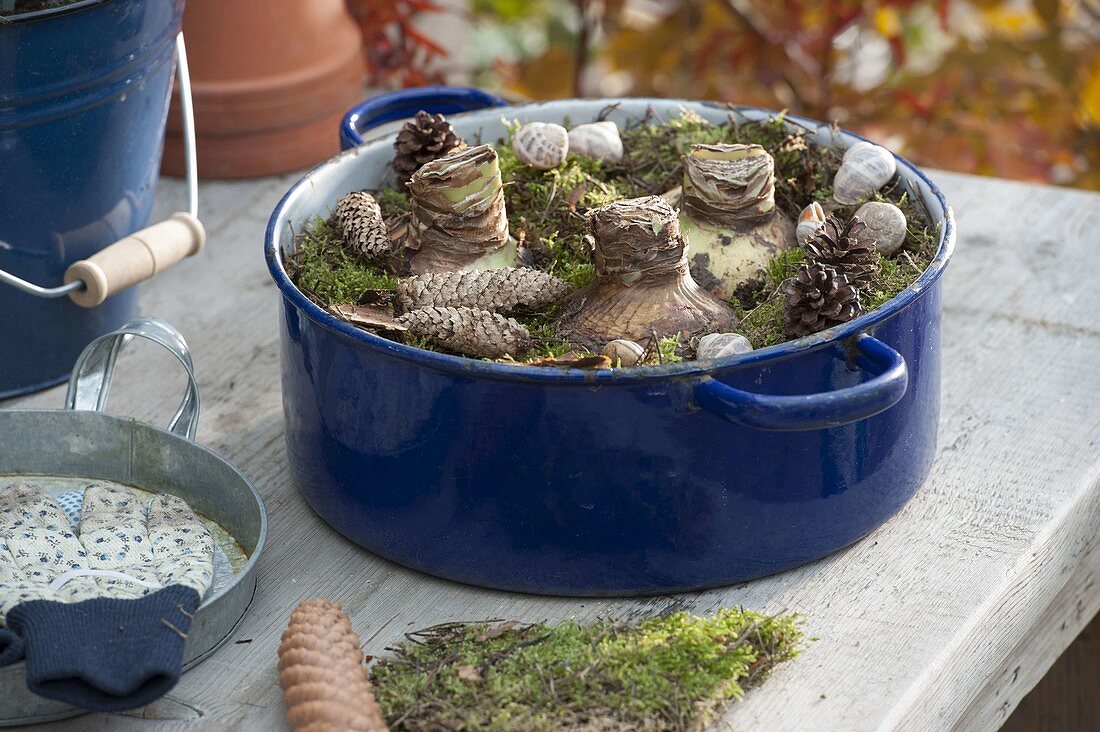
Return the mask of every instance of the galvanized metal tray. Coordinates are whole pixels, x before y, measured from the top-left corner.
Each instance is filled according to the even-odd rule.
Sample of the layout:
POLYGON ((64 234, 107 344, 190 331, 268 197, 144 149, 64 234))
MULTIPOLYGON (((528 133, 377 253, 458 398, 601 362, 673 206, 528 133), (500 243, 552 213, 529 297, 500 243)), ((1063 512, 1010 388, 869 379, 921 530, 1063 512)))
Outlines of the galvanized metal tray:
MULTIPOLYGON (((186 500, 206 521, 216 539, 215 581, 195 614, 185 647, 184 669, 192 668, 211 654, 230 636, 252 600, 256 584, 255 568, 266 539, 267 517, 262 498, 246 478, 225 460, 194 442, 199 412, 199 394, 187 345, 177 329, 156 318, 138 318, 92 342, 78 359, 69 386, 64 410, 0 410, 0 489, 15 481, 33 480, 57 497, 66 511, 80 503, 74 499, 90 481, 107 481, 148 492, 174 494, 186 500), (167 430, 103 412, 117 355, 126 343, 135 338, 151 340, 171 352, 185 369, 189 380, 186 392, 167 430)), ((81 709, 33 695, 26 688, 24 663, 0 668, 0 727, 49 721, 84 713, 81 709)))

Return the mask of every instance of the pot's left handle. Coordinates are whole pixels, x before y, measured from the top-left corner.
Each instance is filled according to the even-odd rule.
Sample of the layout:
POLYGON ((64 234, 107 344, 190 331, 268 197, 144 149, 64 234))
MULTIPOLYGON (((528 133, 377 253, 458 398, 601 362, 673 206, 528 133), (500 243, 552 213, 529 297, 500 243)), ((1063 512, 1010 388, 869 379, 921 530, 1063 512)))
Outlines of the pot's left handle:
POLYGON ((346 150, 361 145, 365 140, 363 133, 378 126, 412 117, 420 110, 447 115, 488 108, 510 106, 507 101, 493 94, 474 87, 424 86, 393 91, 374 96, 352 107, 341 121, 340 130, 341 149, 346 150))
POLYGON ((112 332, 99 337, 91 342, 78 357, 71 376, 65 403, 65 409, 100 411, 105 407, 116 360, 121 349, 134 338, 142 338, 158 344, 171 353, 185 369, 188 382, 183 398, 168 427, 169 431, 193 441, 196 435, 199 412, 199 393, 189 349, 181 333, 173 326, 162 319, 151 317, 138 317, 112 332))
POLYGON ((855 341, 856 363, 873 377, 862 383, 836 391, 802 395, 774 395, 754 393, 735 388, 707 376, 695 385, 696 400, 705 409, 733 423, 758 429, 782 431, 813 430, 841 426, 873 416, 895 405, 905 394, 908 382, 908 370, 904 358, 886 344, 868 335, 859 335, 855 341))

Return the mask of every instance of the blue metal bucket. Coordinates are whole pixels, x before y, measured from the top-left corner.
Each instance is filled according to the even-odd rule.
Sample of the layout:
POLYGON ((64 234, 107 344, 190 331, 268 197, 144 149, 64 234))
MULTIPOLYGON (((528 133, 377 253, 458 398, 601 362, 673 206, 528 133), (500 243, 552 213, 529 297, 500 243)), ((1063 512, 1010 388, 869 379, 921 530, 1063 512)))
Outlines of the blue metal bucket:
MULTIPOLYGON (((175 44, 185 0, 93 0, 54 10, 39 11, 0 21, 0 270, 34 282, 60 284, 68 265, 147 225, 153 202, 172 80, 175 44)), ((82 309, 66 298, 44 300, 0 285, 0 399, 65 381, 78 354, 89 341, 120 326, 136 313, 136 290, 121 292, 94 309, 82 309)))
MULTIPOLYGON (((315 305, 289 281, 283 262, 294 246, 292 234, 351 190, 378 186, 392 159, 392 137, 368 142, 316 168, 288 192, 271 217, 264 245, 269 269, 281 292, 283 398, 289 459, 298 488, 317 513, 350 539, 387 558, 428 573, 493 588, 566 595, 608 595, 674 592, 735 583, 806 563, 852 543, 882 524, 911 498, 931 469, 939 406, 940 277, 951 256, 955 236, 953 216, 940 190, 912 164, 898 158, 899 175, 911 193, 925 203, 941 233, 935 261, 913 286, 873 312, 819 334, 724 359, 629 370, 580 371, 504 365, 444 355, 392 342, 352 327, 315 305)), ((746 120, 773 115, 770 111, 677 100, 623 99, 566 101, 513 107, 505 115, 528 121, 590 121, 605 111, 620 124, 642 117, 649 108, 668 118, 686 107, 719 124, 731 113, 746 120)), ((462 135, 490 141, 506 134, 497 109, 458 115, 451 120, 462 135)), ((817 130, 818 141, 845 147, 860 138, 808 120, 798 120, 817 130)))

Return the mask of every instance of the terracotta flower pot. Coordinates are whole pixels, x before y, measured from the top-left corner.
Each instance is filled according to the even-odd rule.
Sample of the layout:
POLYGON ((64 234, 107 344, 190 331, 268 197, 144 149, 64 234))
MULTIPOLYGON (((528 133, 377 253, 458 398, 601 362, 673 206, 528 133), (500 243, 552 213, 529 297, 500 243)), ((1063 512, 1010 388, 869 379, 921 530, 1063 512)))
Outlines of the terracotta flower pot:
MULTIPOLYGON (((183 21, 191 72, 198 139, 198 167, 203 178, 235 178, 260 176, 302 168, 328 158, 339 151, 339 141, 333 133, 344 111, 361 96, 364 70, 360 33, 342 0, 188 0, 183 21)), ((177 111, 170 114, 162 170, 175 176, 183 172, 182 141, 177 111)))

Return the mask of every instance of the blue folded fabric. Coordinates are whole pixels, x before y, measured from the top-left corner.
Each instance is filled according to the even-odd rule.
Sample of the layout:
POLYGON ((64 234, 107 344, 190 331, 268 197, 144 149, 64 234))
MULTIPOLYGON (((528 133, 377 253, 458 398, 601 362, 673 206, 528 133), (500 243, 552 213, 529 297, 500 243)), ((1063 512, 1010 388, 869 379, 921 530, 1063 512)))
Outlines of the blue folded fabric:
POLYGON ((35 694, 93 711, 121 711, 141 707, 159 698, 176 684, 181 673, 185 641, 192 617, 200 602, 198 591, 181 585, 173 585, 137 599, 94 598, 71 604, 40 600, 24 602, 7 613, 9 631, 22 639, 28 689, 35 694))
POLYGON ((0 668, 7 666, 22 660, 23 656, 23 642, 21 637, 12 631, 5 629, 0 629, 0 668))

